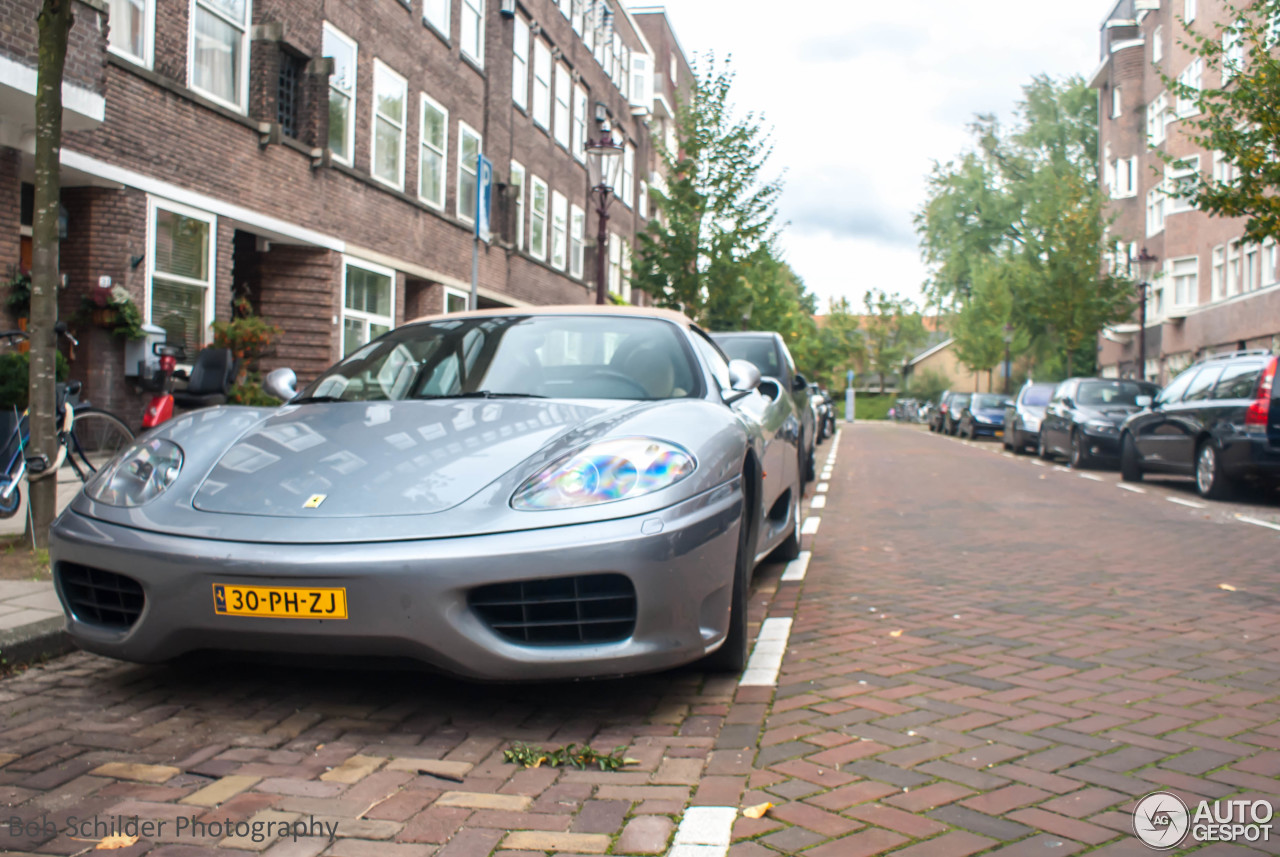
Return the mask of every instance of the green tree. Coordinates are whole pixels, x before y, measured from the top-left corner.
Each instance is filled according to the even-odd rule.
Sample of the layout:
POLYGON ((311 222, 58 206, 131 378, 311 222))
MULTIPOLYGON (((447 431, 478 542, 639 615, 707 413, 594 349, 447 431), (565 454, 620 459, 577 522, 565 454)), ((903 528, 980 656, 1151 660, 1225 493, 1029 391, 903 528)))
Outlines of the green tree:
MULTIPOLYGON (((55 330, 59 276, 60 151, 62 134, 62 81, 70 29, 73 23, 72 0, 45 0, 37 16, 38 59, 35 109, 34 210, 32 234, 33 254, 29 330, 30 341, 29 394, 29 458, 43 457, 52 462, 57 451, 55 382, 56 378, 57 337, 55 330)), ((37 547, 47 547, 49 527, 56 513, 57 480, 32 474, 29 480, 30 538, 37 547)), ((54 476, 49 469, 44 475, 54 476)))
POLYGON ((992 368, 1003 360, 1005 327, 1011 324, 1013 297, 1007 275, 1009 266, 997 263, 979 266, 975 272, 974 281, 969 299, 954 318, 950 331, 954 339, 954 348, 957 358, 973 372, 988 372, 988 389, 990 389, 992 368))
POLYGON ((866 349, 858 315, 854 313, 852 305, 847 297, 830 299, 823 326, 810 341, 810 350, 806 356, 805 365, 815 380, 829 390, 839 390, 845 388, 847 371, 862 365, 866 362, 866 349))
POLYGON ((1218 173, 1182 188, 1194 206, 1210 214, 1226 217, 1246 217, 1245 240, 1256 243, 1280 236, 1280 153, 1276 142, 1280 139, 1280 57, 1275 49, 1280 38, 1280 0, 1257 0, 1242 6, 1227 4, 1227 24, 1208 32, 1189 29, 1187 45, 1207 68, 1222 71, 1220 87, 1196 89, 1177 79, 1165 78, 1171 94, 1196 106, 1198 115, 1187 117, 1179 123, 1193 142, 1211 151, 1220 152, 1231 169, 1229 174, 1218 173))
POLYGON ((876 289, 864 294, 865 315, 862 320, 865 348, 865 358, 868 369, 878 376, 880 393, 884 394, 886 376, 900 372, 904 362, 914 349, 927 339, 921 315, 912 302, 908 299, 876 289))
POLYGON ((632 283, 654 297, 661 306, 677 309, 711 328, 739 328, 744 316, 756 313, 751 286, 753 273, 759 273, 761 248, 768 248, 775 233, 776 201, 782 182, 764 177, 764 168, 771 151, 768 132, 754 112, 738 116, 730 99, 734 75, 729 60, 719 65, 712 55, 699 73, 689 102, 678 106, 676 121, 678 146, 675 151, 661 151, 668 178, 665 189, 652 189, 653 199, 663 216, 652 218, 641 236, 632 283))

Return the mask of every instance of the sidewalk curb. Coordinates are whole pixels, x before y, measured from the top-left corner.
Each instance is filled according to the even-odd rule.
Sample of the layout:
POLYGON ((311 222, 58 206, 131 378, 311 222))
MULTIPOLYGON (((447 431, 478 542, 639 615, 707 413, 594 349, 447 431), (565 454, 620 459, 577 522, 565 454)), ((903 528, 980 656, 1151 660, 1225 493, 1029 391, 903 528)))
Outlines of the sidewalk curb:
POLYGON ((65 618, 61 616, 53 616, 16 628, 0 630, 0 661, 4 668, 11 668, 45 658, 60 656, 75 650, 76 646, 65 630, 65 618))

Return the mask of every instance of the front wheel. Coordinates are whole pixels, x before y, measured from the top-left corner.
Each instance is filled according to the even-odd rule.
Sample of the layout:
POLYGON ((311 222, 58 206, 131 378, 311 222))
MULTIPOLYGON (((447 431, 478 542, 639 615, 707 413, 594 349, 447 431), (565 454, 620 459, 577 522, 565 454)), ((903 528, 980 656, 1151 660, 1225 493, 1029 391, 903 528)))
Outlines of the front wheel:
POLYGON ((85 482, 117 454, 131 444, 135 434, 122 420, 110 413, 92 408, 84 408, 74 411, 72 425, 65 438, 67 449, 66 459, 59 475, 59 481, 70 481, 73 477, 85 482))
POLYGON ((792 528, 787 537, 771 554, 770 561, 788 562, 797 558, 801 551, 801 524, 800 487, 798 484, 793 492, 791 507, 792 528))
POLYGON ((1050 460, 1052 455, 1046 444, 1045 436, 1043 431, 1041 431, 1038 436, 1037 443, 1037 453, 1040 459, 1045 460, 1050 460))
POLYGON ((1122 438, 1120 467, 1122 480, 1128 482, 1140 482, 1143 478, 1143 472, 1137 447, 1132 435, 1126 433, 1122 438))
POLYGON ((1073 469, 1085 469, 1091 464, 1091 456, 1087 449, 1079 431, 1073 431, 1071 436, 1070 451, 1070 464, 1073 469))
POLYGON ((1206 499, 1221 500, 1227 499, 1232 495, 1234 486, 1223 470, 1222 462, 1212 442, 1205 440, 1199 449, 1196 461, 1196 483, 1199 494, 1206 499))
POLYGON ((704 666, 711 671, 734 673, 740 672, 746 666, 749 644, 748 621, 748 592, 753 563, 754 546, 750 542, 751 522, 749 504, 744 503, 739 535, 737 553, 734 563, 731 600, 729 612, 729 626, 722 646, 703 660, 704 666))

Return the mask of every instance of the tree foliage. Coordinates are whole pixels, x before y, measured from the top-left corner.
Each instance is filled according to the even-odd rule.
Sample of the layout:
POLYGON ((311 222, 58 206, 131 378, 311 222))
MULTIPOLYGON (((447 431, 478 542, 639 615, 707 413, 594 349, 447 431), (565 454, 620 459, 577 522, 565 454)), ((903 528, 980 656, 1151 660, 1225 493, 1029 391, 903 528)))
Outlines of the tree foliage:
POLYGON ((1128 281, 1100 273, 1105 227, 1097 170, 1097 95, 1078 76, 1058 83, 1041 75, 1027 85, 1013 125, 1007 129, 993 116, 979 116, 970 127, 975 146, 955 161, 936 165, 929 180, 929 199, 915 218, 925 260, 932 270, 926 290, 932 304, 955 309, 954 331, 961 360, 976 371, 988 370, 1003 359, 1004 325, 1014 327, 1014 354, 1026 353, 1049 375, 1094 371, 1097 337, 1102 328, 1125 318, 1132 312, 1134 291, 1128 281))
POLYGON ((886 376, 900 372, 904 362, 927 338, 921 314, 910 300, 875 288, 864 295, 865 314, 862 320, 866 368, 878 377, 880 393, 885 392, 886 376))
POLYGON ((1232 169, 1202 179, 1185 189, 1193 205, 1210 214, 1226 217, 1246 217, 1245 240, 1256 243, 1280 236, 1280 57, 1275 50, 1280 38, 1280 0, 1259 0, 1242 6, 1227 4, 1227 24, 1208 31, 1190 29, 1186 44, 1208 69, 1224 72, 1220 87, 1196 89, 1177 79, 1165 78, 1171 94, 1196 106, 1197 115, 1184 118, 1180 123, 1192 141, 1208 150, 1218 152, 1232 169))

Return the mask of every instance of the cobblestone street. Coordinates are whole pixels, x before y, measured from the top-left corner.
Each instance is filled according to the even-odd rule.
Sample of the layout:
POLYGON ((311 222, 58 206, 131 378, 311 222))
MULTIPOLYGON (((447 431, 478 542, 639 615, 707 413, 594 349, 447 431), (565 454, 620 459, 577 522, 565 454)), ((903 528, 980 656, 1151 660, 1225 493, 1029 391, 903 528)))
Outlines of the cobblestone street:
MULTIPOLYGON (((1134 799, 1165 788, 1186 800, 1280 797, 1280 583, 1276 532, 1214 509, 1166 501, 1162 486, 1139 494, 1068 471, 991 453, 999 444, 967 444, 898 425, 860 424, 843 429, 831 474, 808 498, 807 553, 790 566, 762 566, 752 599, 753 635, 768 622, 747 680, 692 669, 602 683, 481 686, 411 671, 328 670, 228 663, 141 667, 83 654, 67 656, 0 681, 0 789, 5 805, 0 851, 72 855, 92 848, 107 832, 67 824, 122 816, 167 825, 115 854, 466 857, 589 854, 760 857, 769 855, 951 857, 979 854, 1149 854, 1131 831, 1134 799), (515 740, 550 747, 583 742, 639 760, 620 772, 522 769, 502 759, 515 740), (304 836, 238 835, 236 821, 312 823, 304 836), (738 809, 774 803, 764 818, 744 818, 738 809), (781 668, 774 673, 767 656, 784 642, 781 668)), ((1196 846, 1202 854, 1280 853, 1277 838, 1269 842, 1196 846)))

